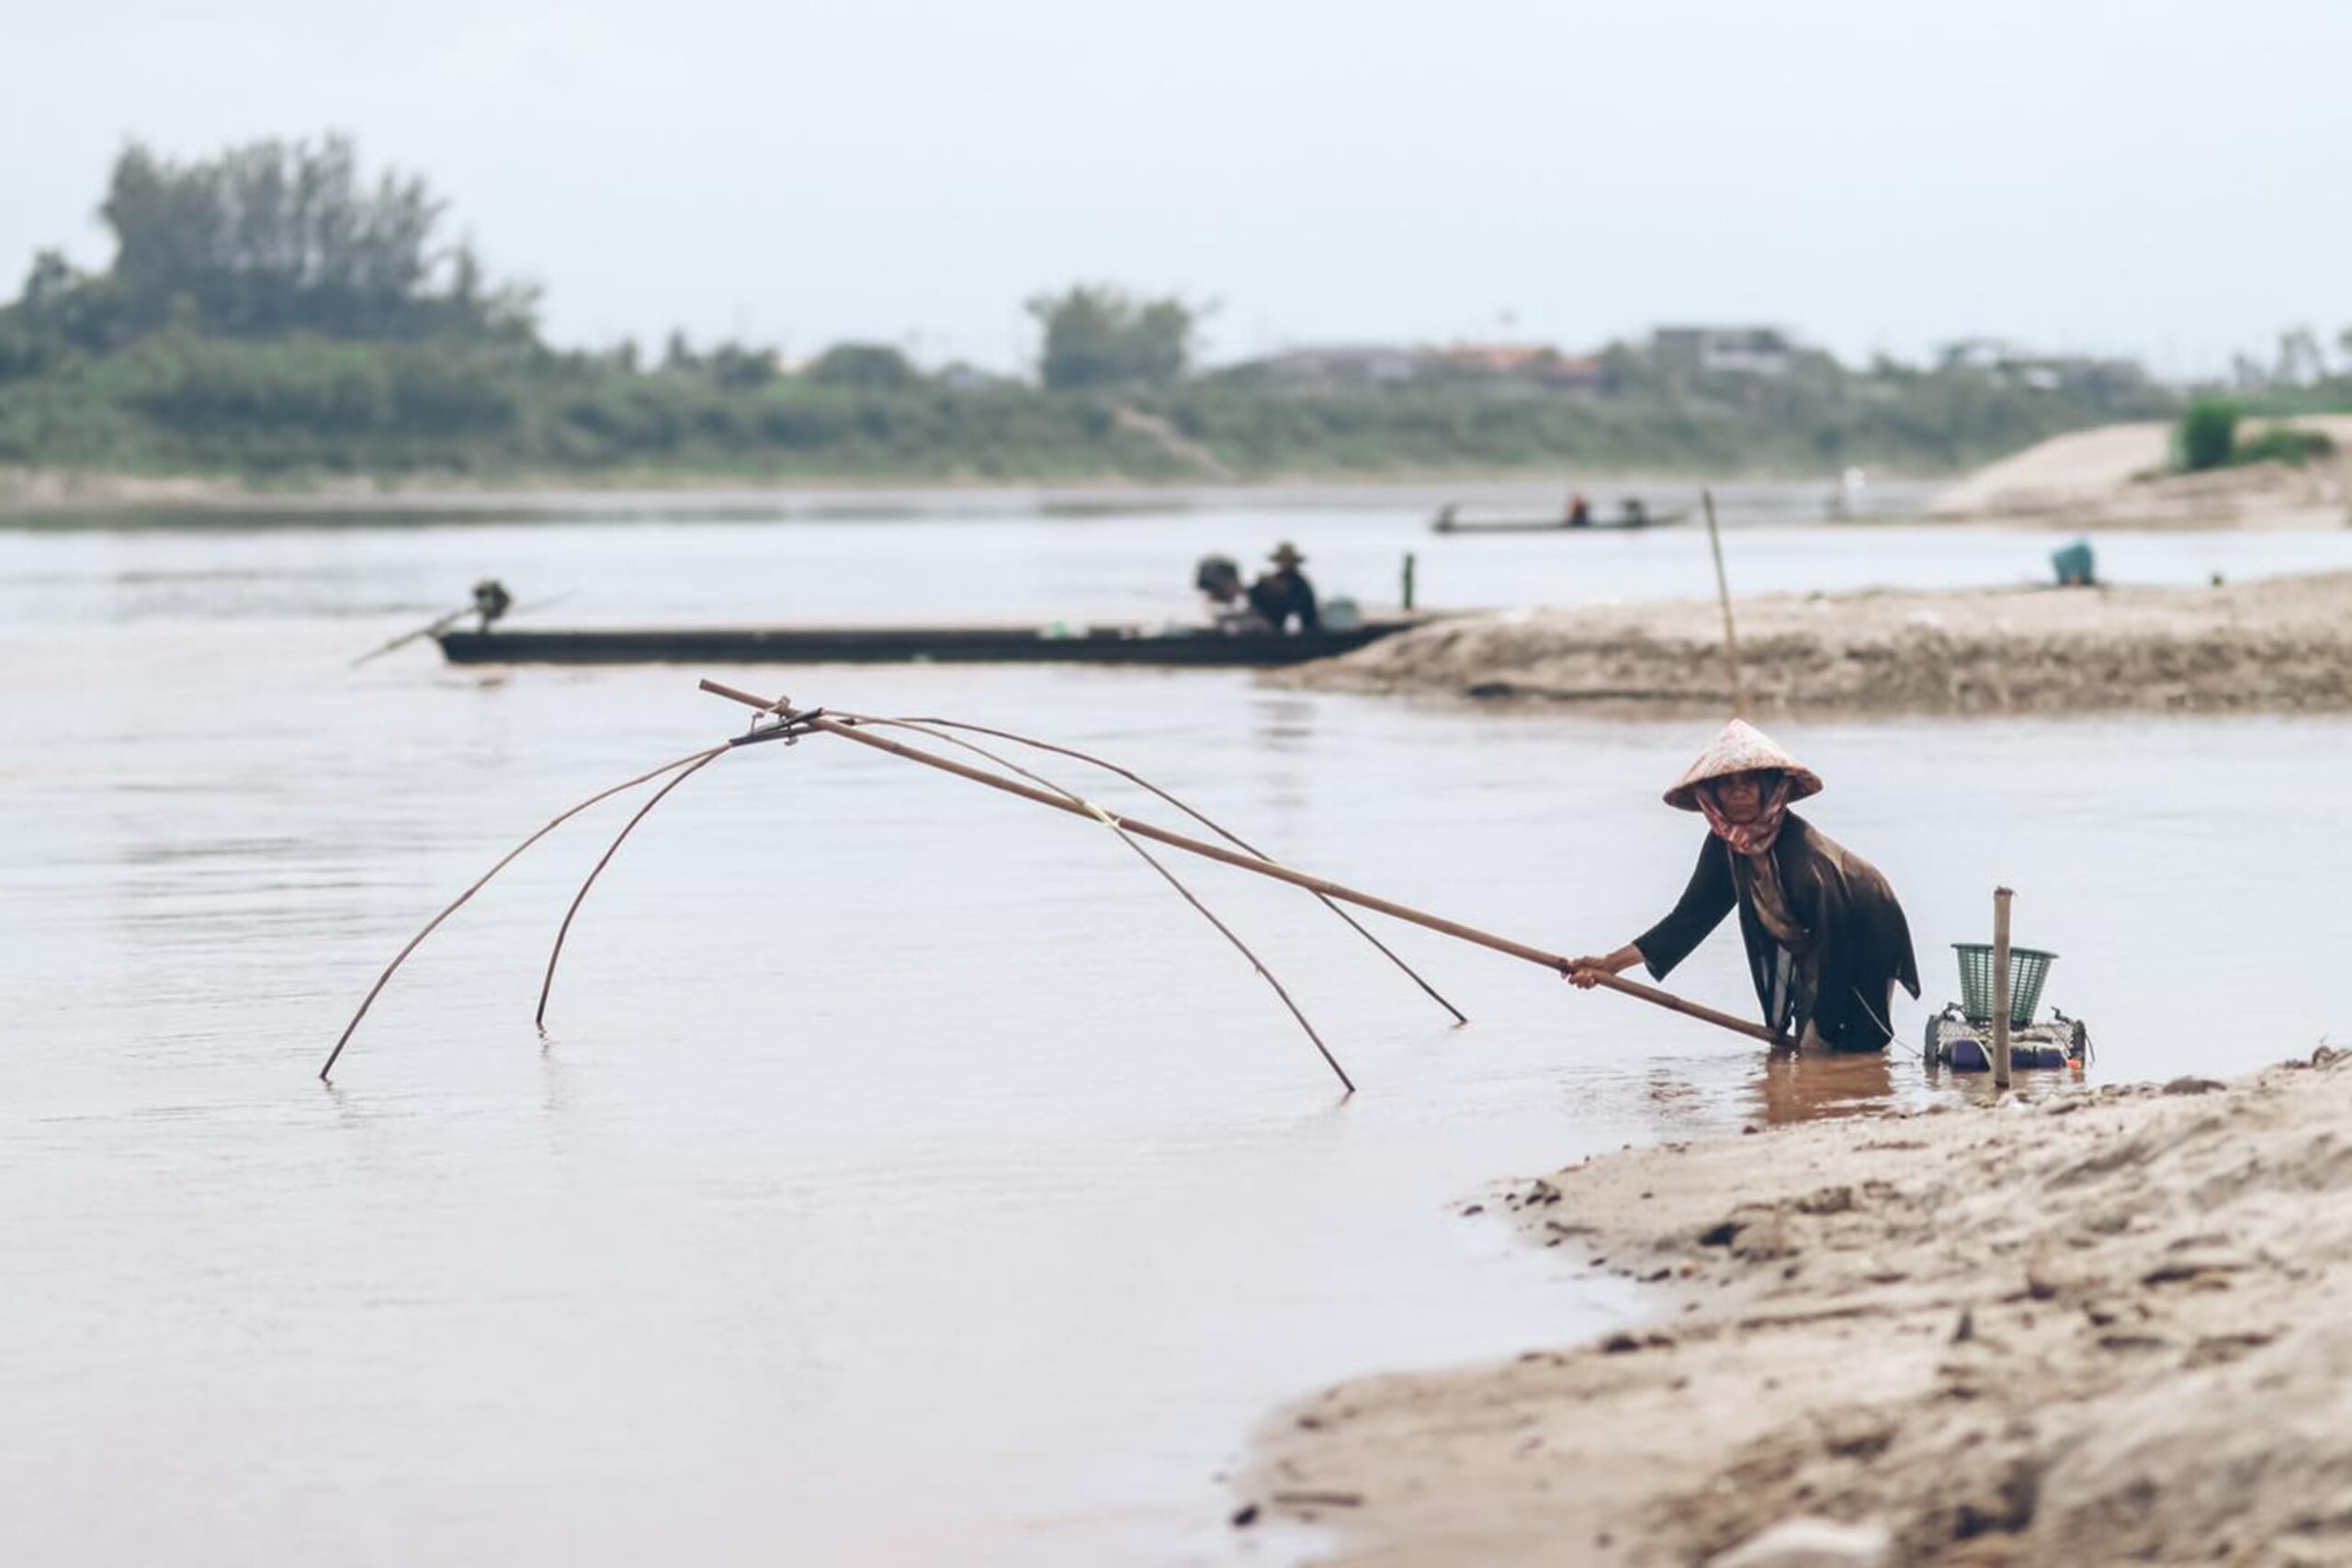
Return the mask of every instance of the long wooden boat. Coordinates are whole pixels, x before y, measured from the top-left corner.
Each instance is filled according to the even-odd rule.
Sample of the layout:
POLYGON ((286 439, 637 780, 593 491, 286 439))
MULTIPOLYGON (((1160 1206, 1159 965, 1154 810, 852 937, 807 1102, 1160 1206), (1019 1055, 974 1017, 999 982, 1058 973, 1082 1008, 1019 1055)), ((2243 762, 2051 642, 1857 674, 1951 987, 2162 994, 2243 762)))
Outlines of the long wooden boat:
POLYGON ((1373 618, 1352 627, 1288 635, 1221 633, 1208 628, 1155 628, 1131 625, 1098 625, 1069 627, 917 626, 447 631, 435 637, 448 661, 460 664, 553 663, 859 663, 906 662, 1040 663, 1196 667, 1277 667, 1344 653, 1423 623, 1430 616, 1373 618))
POLYGON ((1442 511, 1430 525, 1431 531, 1440 534, 1468 533, 1579 533, 1634 530, 1671 525, 1688 521, 1690 513, 1680 511, 1662 513, 1596 518, 1579 525, 1562 519, 1460 520, 1442 511))

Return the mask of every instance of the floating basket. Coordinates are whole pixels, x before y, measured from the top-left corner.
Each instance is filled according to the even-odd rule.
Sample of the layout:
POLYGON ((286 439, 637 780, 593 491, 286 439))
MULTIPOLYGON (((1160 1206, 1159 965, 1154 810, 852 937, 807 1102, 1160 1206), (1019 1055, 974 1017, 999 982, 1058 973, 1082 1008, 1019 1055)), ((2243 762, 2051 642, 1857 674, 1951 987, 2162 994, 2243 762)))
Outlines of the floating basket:
MULTIPOLYGON (((2013 946, 2009 949, 2010 973, 2010 1022, 2014 1029, 2030 1025, 2047 974, 2057 954, 2048 951, 2013 946)), ((1992 945, 1979 943, 1954 943, 1961 973, 1963 1013, 1970 1022, 1985 1023, 1991 1021, 1994 994, 1992 945)))

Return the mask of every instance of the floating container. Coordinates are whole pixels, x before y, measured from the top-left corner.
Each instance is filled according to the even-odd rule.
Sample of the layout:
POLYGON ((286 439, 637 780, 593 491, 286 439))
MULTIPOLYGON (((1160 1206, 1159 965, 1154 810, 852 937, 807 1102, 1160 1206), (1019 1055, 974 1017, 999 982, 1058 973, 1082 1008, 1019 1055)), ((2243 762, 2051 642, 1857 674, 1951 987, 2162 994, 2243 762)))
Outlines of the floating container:
MULTIPOLYGON (((2011 1031, 2010 1060, 2014 1070, 2068 1069, 2079 1072, 2090 1059, 2091 1048, 2086 1025, 2054 1010, 2052 1021, 2011 1031)), ((1964 1073, 1988 1071, 1992 1064, 1992 1031, 1987 1023, 1964 1018, 1958 1004, 1950 1004, 1928 1021, 1925 1033, 1926 1058, 1931 1066, 1964 1073)))

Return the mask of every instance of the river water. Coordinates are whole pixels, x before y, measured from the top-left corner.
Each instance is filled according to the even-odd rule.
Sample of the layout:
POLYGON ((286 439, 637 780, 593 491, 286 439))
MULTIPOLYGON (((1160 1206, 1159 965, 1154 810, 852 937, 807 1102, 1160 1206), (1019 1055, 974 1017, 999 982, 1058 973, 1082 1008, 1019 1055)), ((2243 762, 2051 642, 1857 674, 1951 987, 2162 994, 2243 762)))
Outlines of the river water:
MULTIPOLYGON (((942 668, 449 671, 422 647, 350 671, 350 658, 500 574, 547 624, 1181 615, 1193 558, 1296 538, 1326 591, 1390 599, 1401 552, 1417 551, 1424 602, 1469 606, 1707 592, 1703 535, 1434 539, 1396 502, 1135 505, 1074 516, 943 498, 876 515, 645 519, 605 499, 571 521, 62 525, 0 531, 0 784, 7 803, 0 975, 0 1253, 11 1260, 0 1337, 0 1532, 24 1562, 1283 1562, 1298 1546, 1228 1531, 1220 1477, 1273 1403, 1348 1373, 1497 1356, 1578 1336, 1638 1308, 1624 1288, 1457 1211, 1490 1180, 1635 1142, 1962 1092, 1915 1060, 1767 1066, 1747 1042, 1408 927, 1383 933, 1474 1019, 1464 1029, 1302 895, 1206 863, 1177 867, 1283 979, 1362 1088, 1350 1100, 1248 964, 1102 830, 826 739, 731 754, 683 787, 619 854, 574 928, 543 1037, 530 1020, 548 941, 629 802, 611 801, 535 849, 429 942, 386 991, 328 1088, 312 1076, 365 987, 423 919, 524 833, 591 790, 740 729, 741 713, 693 690, 699 673, 834 706, 971 717, 1102 750, 1305 868, 1547 946, 1602 950, 1647 924, 1679 891, 1697 835, 1656 798, 1704 739, 1703 728, 1274 692, 1241 673, 942 668)), ((1907 901, 1933 1005, 1958 994, 1948 943, 1983 937, 1995 881, 2018 887, 2018 940, 2061 952, 2045 999, 2090 1021, 2104 1077, 2234 1072, 2352 1034, 2335 976, 2352 852, 2327 825, 2352 725, 2256 718, 1784 725, 1780 736, 1830 781, 1812 818, 1882 865, 1907 901)), ((1799 527, 1765 491, 1730 496, 1733 578, 1745 590, 2014 581, 2043 575, 2050 536, 1995 530, 1799 527)), ((2352 534, 2102 536, 2101 569, 2128 581, 2352 566, 2352 534)), ((1721 933, 1673 978, 1686 995, 1745 1011, 1736 943, 1721 933)), ((1088 781, 1090 793, 1154 820, 1166 809, 1088 781)), ((1904 1002, 1896 1027, 1914 1042, 1931 1006, 1904 1002)))

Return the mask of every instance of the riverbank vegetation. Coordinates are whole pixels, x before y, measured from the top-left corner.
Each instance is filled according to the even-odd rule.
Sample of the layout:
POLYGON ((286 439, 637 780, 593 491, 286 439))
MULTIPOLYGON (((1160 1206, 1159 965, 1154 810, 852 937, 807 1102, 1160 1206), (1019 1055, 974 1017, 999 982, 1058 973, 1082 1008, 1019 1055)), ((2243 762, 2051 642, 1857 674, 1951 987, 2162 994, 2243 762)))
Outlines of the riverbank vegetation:
POLYGON ((2237 400, 2216 396, 2196 398, 2175 430, 2173 466, 2177 473, 2195 473, 2274 462, 2298 468, 2335 454, 2335 442, 2324 431, 2272 423, 2250 433, 2241 428, 2246 409, 2237 400))
POLYGON ((569 349, 543 339, 534 288, 492 280, 471 247, 440 243, 444 204, 415 176, 364 177, 348 141, 260 142, 182 164, 133 144, 119 159, 99 211, 118 247, 105 272, 86 272, 45 251, 0 317, 0 467, 228 476, 282 485, 325 478, 613 480, 639 479, 1147 479, 1542 469, 1817 475, 1855 464, 1921 472, 1953 470, 2084 424, 2178 413, 2179 399, 2128 365, 1954 353, 1926 367, 1880 361, 1860 370, 1792 344, 1721 367, 1626 343, 1576 360, 1550 350, 1396 349, 1384 360, 1295 355, 1209 369, 1197 364, 1198 311, 1185 302, 1080 286, 1031 301, 1041 336, 1035 377, 1001 377, 959 365, 925 368, 890 344, 840 343, 797 364, 756 344, 569 349))

